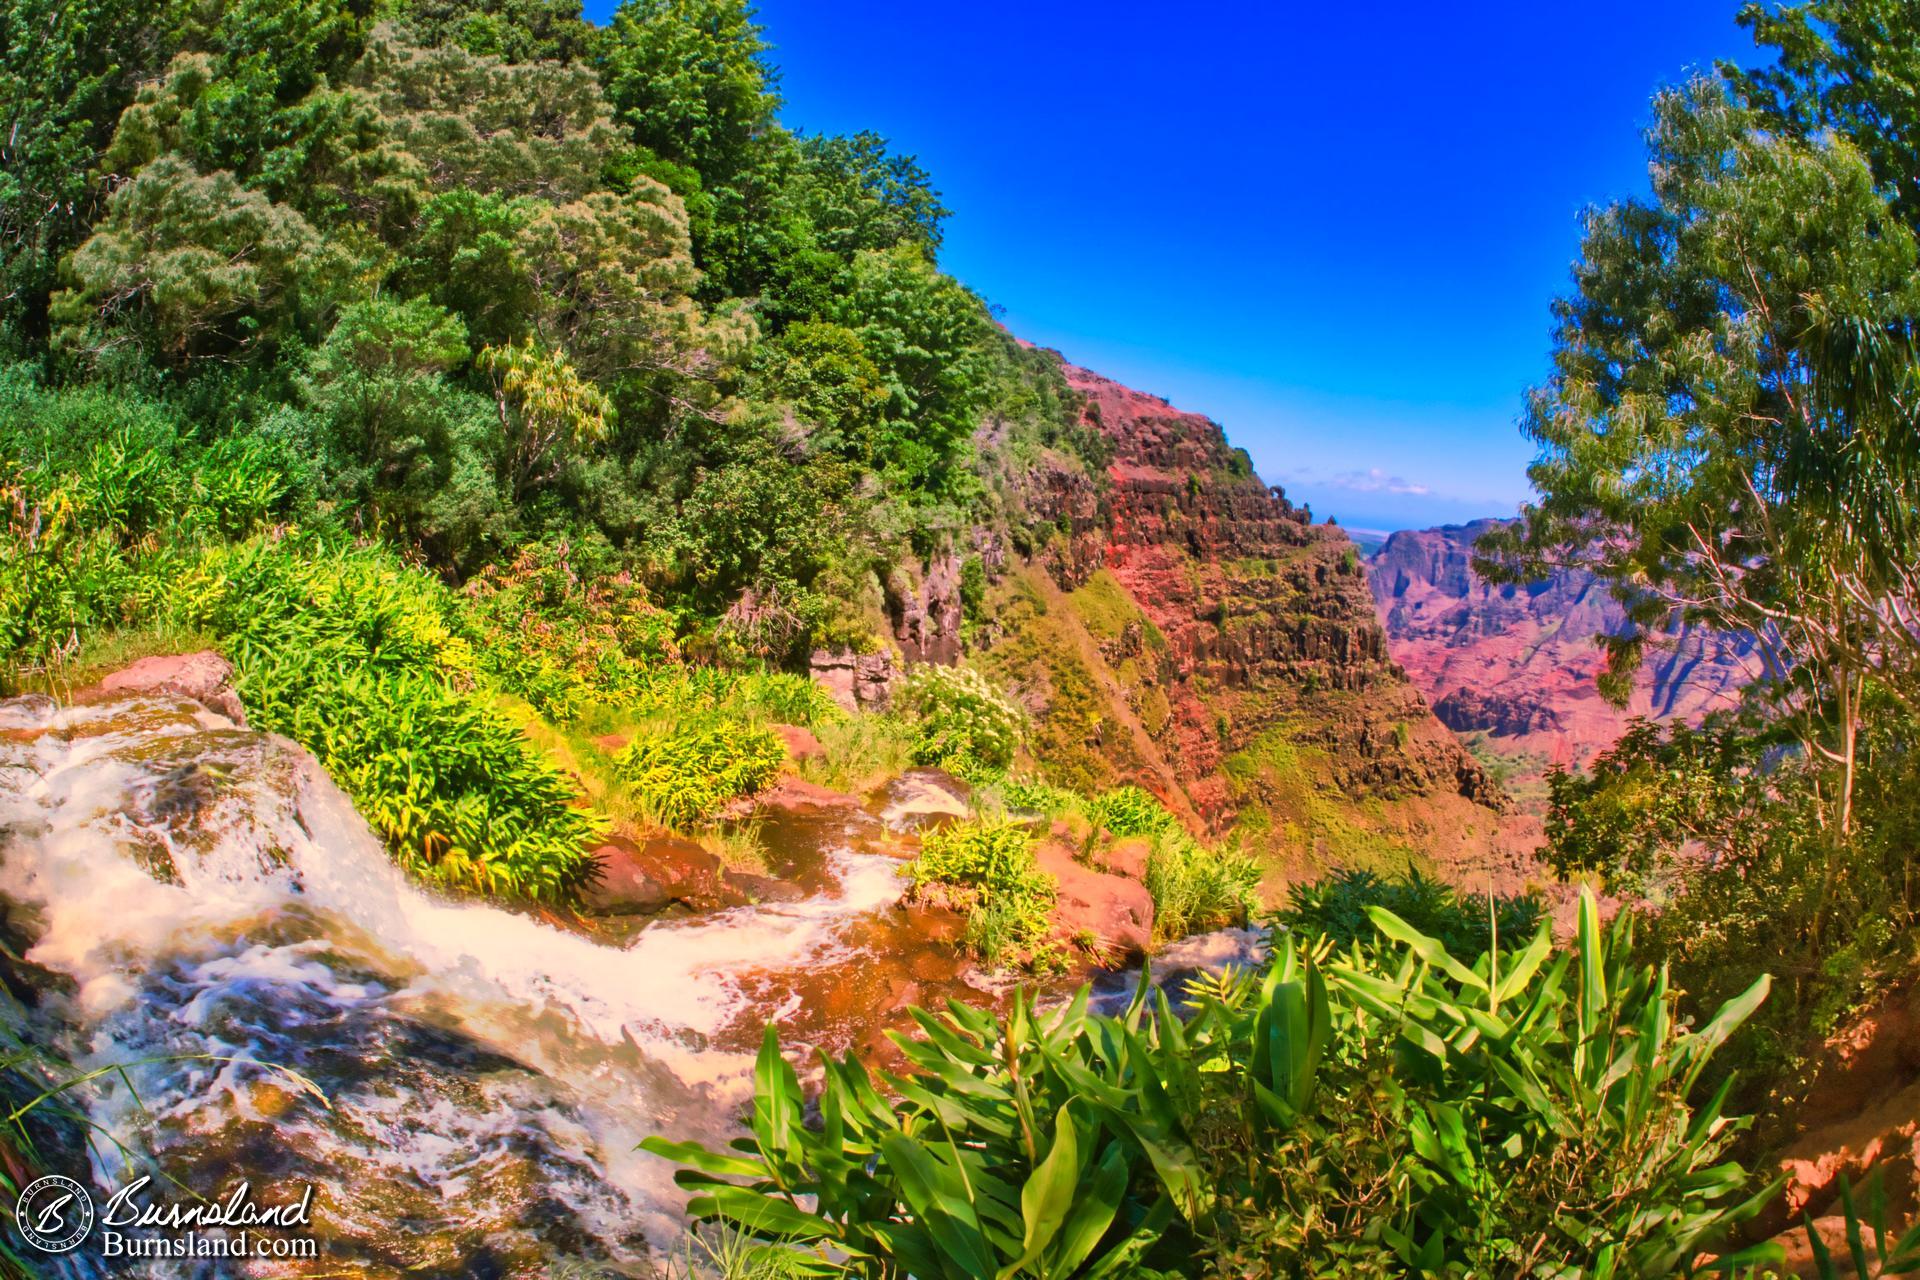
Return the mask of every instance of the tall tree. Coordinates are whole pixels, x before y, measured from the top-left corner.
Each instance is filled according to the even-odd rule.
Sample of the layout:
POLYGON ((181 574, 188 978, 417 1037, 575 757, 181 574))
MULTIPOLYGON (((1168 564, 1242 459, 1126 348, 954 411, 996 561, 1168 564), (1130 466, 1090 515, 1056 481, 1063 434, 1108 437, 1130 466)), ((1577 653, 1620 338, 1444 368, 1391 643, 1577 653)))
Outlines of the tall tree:
MULTIPOLYGON (((1554 376, 1529 396, 1523 429, 1541 448, 1529 474, 1541 495, 1519 527, 1484 544, 1483 572, 1521 580, 1557 567, 1584 567, 1609 580, 1643 627, 1673 615, 1757 638, 1771 670, 1759 690, 1795 719, 1808 750, 1838 766, 1829 823, 1842 839, 1850 829, 1862 704, 1869 680, 1911 698, 1920 666, 1920 529, 1915 318, 1920 312, 1915 236, 1891 210, 1864 155, 1845 137, 1831 133, 1805 140, 1769 129, 1718 83, 1704 80, 1660 97, 1651 141, 1654 196, 1590 213, 1573 293, 1555 304, 1554 376)), ((1645 630, 1614 640, 1614 693, 1637 660, 1645 630)))

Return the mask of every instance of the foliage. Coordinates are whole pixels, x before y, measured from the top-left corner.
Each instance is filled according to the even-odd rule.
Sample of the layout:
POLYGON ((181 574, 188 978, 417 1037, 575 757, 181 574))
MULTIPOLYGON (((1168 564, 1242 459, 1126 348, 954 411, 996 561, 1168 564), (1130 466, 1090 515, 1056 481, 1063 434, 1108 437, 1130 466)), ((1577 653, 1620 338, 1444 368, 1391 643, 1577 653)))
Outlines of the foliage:
POLYGON ((1724 1117, 1725 1090, 1696 1110, 1686 1100, 1716 1048, 1767 993, 1764 978, 1696 1031, 1677 1025, 1665 978, 1630 964, 1625 926, 1604 935, 1588 898, 1573 951, 1556 956, 1544 925, 1522 950, 1483 956, 1470 967, 1384 909, 1374 917, 1389 945, 1323 964, 1309 948, 1283 945, 1265 974, 1220 978, 1185 1023, 1145 987, 1124 1017, 1090 1014, 1085 991, 1060 1010, 1037 1016, 1021 996, 1004 1017, 953 1003, 943 1016, 915 1011, 920 1037, 896 1036, 913 1074, 872 1077, 856 1057, 823 1057, 818 1129, 806 1125, 798 1079, 769 1027, 757 1064, 751 1132, 726 1153, 650 1137, 642 1146, 679 1163, 695 1217, 719 1220, 769 1243, 844 1261, 854 1274, 965 1277, 1247 1274, 1669 1274, 1688 1268, 1761 1202, 1742 1198, 1747 1172, 1720 1157, 1743 1122, 1724 1117))
POLYGON ((615 759, 618 772, 632 784, 659 822, 672 828, 687 829, 711 820, 725 801, 760 790, 775 778, 787 759, 783 741, 770 730, 724 719, 636 737, 615 759))
POLYGON ((1338 870, 1318 880, 1299 882, 1290 887, 1288 904, 1275 918, 1291 932, 1310 939, 1325 938, 1340 950, 1373 940, 1375 909, 1387 910, 1423 933, 1438 939, 1449 953, 1463 958, 1481 955, 1492 946, 1496 932, 1503 947, 1512 947, 1532 934, 1545 915, 1544 905, 1535 894, 1463 897, 1448 885, 1409 867, 1405 877, 1383 877, 1366 870, 1338 870))
POLYGON ((1087 806, 1087 816, 1096 828, 1104 828, 1116 838, 1160 834, 1174 829, 1179 823, 1158 799, 1138 786, 1128 784, 1108 790, 1087 806))
POLYGON ((428 880, 454 887, 542 899, 566 899, 591 870, 587 850, 605 821, 575 806, 576 788, 566 774, 523 739, 507 719, 458 686, 475 674, 471 645, 449 625, 450 599, 443 588, 379 550, 258 539, 213 550, 177 566, 158 592, 156 611, 177 624, 211 631, 240 671, 240 691, 255 727, 286 734, 313 752, 406 867, 428 880))
POLYGON ((1920 637, 1913 624, 1916 552, 1913 391, 1918 371, 1911 320, 1920 307, 1915 234, 1891 212, 1861 151, 1840 134, 1805 140, 1774 132, 1717 83, 1702 81, 1659 98, 1651 137, 1654 201, 1621 203, 1590 215, 1573 295, 1557 303, 1553 377, 1529 398, 1524 430, 1541 448, 1530 474, 1542 496, 1518 527, 1490 535, 1482 568, 1511 580, 1539 576, 1549 565, 1587 567, 1615 586, 1637 628, 1609 640, 1613 661, 1604 690, 1623 698, 1647 633, 1674 617, 1749 637, 1767 670, 1751 690, 1791 719, 1807 751, 1832 759, 1843 773, 1830 819, 1838 842, 1851 826, 1861 708, 1869 681, 1899 693, 1920 671, 1920 637))
POLYGON ((1234 845, 1206 845, 1175 827, 1154 834, 1143 879, 1155 905, 1154 929, 1157 940, 1170 940, 1208 929, 1246 923, 1259 909, 1262 869, 1259 859, 1234 845))
POLYGON ((1832 804, 1829 771, 1812 762, 1778 754, 1766 736, 1639 726, 1582 774, 1557 776, 1548 824, 1547 859, 1571 872, 1598 873, 1631 889, 1645 953, 1669 963, 1694 1015, 1729 996, 1761 968, 1789 963, 1794 977, 1738 1035, 1727 1054, 1755 1093, 1774 1098, 1772 1109, 1799 1092, 1822 1044, 1851 1017, 1863 1011, 1907 966, 1917 906, 1909 867, 1920 827, 1920 767, 1913 757, 1913 724, 1898 707, 1875 705, 1862 734, 1864 768, 1844 864, 1836 875, 1820 814, 1832 804), (1822 927, 1827 920, 1846 920, 1844 931, 1822 927))
POLYGON ((969 914, 968 943, 992 965, 1022 963, 1045 968, 1054 958, 1050 938, 1051 914, 1057 896, 1054 879, 1040 870, 1033 850, 1031 833, 1022 825, 1008 821, 973 821, 947 825, 927 834, 908 872, 916 892, 939 886, 958 889, 969 914))
POLYGON ((967 668, 922 664, 911 671, 896 697, 899 709, 916 720, 915 762, 962 770, 975 767, 1003 769, 1011 764, 1026 720, 1018 708, 977 671, 967 668))

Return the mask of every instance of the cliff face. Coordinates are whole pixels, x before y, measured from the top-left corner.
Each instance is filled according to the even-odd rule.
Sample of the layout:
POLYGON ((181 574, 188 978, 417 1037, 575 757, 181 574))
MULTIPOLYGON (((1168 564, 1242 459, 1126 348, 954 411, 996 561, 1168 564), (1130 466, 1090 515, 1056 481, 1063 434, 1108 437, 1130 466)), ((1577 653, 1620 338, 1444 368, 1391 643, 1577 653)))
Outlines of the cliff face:
POLYGON ((1477 763, 1439 723, 1391 657, 1368 592, 1364 566, 1338 527, 1312 524, 1307 513, 1258 479, 1245 453, 1230 447, 1218 425, 1087 370, 1067 365, 1067 381, 1083 398, 1083 425, 1103 437, 1111 453, 1103 483, 1090 486, 1037 468, 1025 479, 1027 498, 1055 520, 1059 532, 1026 572, 1010 572, 993 604, 997 634, 980 659, 1025 696, 1039 726, 1036 754, 1067 781, 1086 788, 1139 781, 1217 829, 1236 827, 1292 862, 1395 861, 1440 828, 1456 843, 1469 827, 1484 844, 1501 796, 1477 763))
POLYGON ((1613 743, 1633 715, 1696 722, 1713 709, 1730 707, 1755 667, 1746 645, 1693 629, 1677 629, 1650 650, 1627 709, 1614 709, 1601 700, 1593 682, 1605 662, 1595 638, 1625 629, 1625 614, 1603 584, 1586 573, 1565 573, 1526 587, 1493 586, 1478 579, 1471 569, 1473 543, 1499 521, 1485 520, 1466 525, 1394 533, 1368 563, 1372 595, 1395 659, 1426 694, 1440 720, 1461 733, 1484 733, 1502 750, 1536 756, 1540 763, 1581 764, 1613 743))

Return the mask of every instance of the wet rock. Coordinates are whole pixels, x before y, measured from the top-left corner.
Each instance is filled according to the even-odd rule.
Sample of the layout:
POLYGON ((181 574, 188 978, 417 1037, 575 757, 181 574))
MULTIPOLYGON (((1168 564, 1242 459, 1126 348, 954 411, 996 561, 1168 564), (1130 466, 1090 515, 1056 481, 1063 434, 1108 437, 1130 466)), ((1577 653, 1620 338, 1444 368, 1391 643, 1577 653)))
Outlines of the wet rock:
POLYGON ((790 903, 800 901, 808 896, 804 888, 791 882, 773 877, 747 873, 727 872, 724 877, 728 885, 742 894, 752 903, 790 903))
POLYGON ((1139 881, 1094 870, 1076 861, 1071 848, 1049 840, 1038 847, 1035 853, 1041 869, 1056 878, 1058 894, 1054 917, 1056 935, 1068 942, 1088 932, 1119 953, 1117 958, 1130 959, 1146 954, 1152 942, 1154 911, 1151 895, 1139 881))
POLYGON ((800 726, 784 724, 775 724, 770 727, 783 741, 790 759, 796 763, 813 758, 824 758, 826 752, 819 740, 809 729, 800 726))
POLYGON ((780 778, 773 786, 754 797, 754 807, 758 809, 789 810, 809 808, 858 809, 861 802, 853 796, 792 776, 780 778))
POLYGON ((971 788, 963 781, 938 769, 914 769, 900 775, 886 784, 881 793, 881 818, 887 825, 904 830, 917 830, 969 816, 971 788))
POLYGON ((102 693, 173 693, 193 700, 242 727, 247 725, 245 710, 234 687, 234 670, 230 663, 218 653, 207 650, 189 654, 146 657, 106 677, 99 683, 102 693))
POLYGON ((597 875, 581 896, 583 907, 590 913, 607 915, 650 914, 677 905, 701 912, 745 904, 748 895, 726 877, 720 859, 697 844, 674 837, 656 837, 641 843, 616 835, 593 852, 597 875))

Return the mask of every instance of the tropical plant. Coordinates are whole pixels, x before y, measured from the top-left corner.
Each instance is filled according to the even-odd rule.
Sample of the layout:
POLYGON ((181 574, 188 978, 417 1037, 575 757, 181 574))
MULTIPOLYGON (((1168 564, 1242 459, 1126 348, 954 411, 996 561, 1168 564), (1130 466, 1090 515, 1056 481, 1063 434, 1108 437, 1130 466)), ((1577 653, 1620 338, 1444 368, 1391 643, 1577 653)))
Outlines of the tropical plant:
POLYGON ((1025 722, 1021 711, 978 672, 968 668, 924 664, 913 669, 898 695, 899 709, 917 721, 916 762, 952 768, 963 773, 975 768, 1004 769, 1011 763, 1025 722))
POLYGON ((713 722, 639 736, 619 753, 614 764, 622 777, 630 782, 655 817, 670 828, 687 829, 711 820, 725 801, 757 791, 772 781, 786 761, 785 743, 770 730, 722 718, 713 722))
POLYGON ((1177 820, 1156 797, 1137 786, 1129 784, 1108 790, 1086 806, 1087 816, 1096 828, 1104 828, 1114 836, 1121 838, 1162 833, 1177 826, 1177 820))
MULTIPOLYGON (((1382 941, 1329 960, 1327 946, 1283 943, 1263 975, 1225 975, 1201 986, 1185 1022, 1144 983, 1124 1016, 1091 1014, 1086 991, 1044 1016, 1018 994, 1004 1017, 953 1003, 943 1016, 915 1010, 919 1036, 895 1035, 911 1073, 873 1077, 857 1058, 823 1056, 818 1127, 808 1125, 797 1076, 769 1027, 758 1058, 750 1133, 725 1153, 651 1137, 642 1147, 679 1163, 691 1213, 869 1276, 908 1274, 970 1280, 1172 1274, 1666 1275, 1687 1271, 1778 1188, 1758 1191, 1725 1149, 1746 1121, 1725 1117, 1726 1085, 1696 1108, 1689 1100, 1715 1050, 1767 994, 1765 977, 1695 1030, 1678 1025, 1664 975, 1631 964, 1627 923, 1603 932, 1592 897, 1582 900, 1574 948, 1557 956, 1544 923, 1522 948, 1485 952, 1470 966, 1386 910, 1371 910, 1382 941)), ((1732 1268, 1778 1256, 1765 1247, 1719 1258, 1732 1268)))
POLYGON ((1246 923, 1261 907, 1259 890, 1263 872, 1260 859, 1232 844, 1209 846, 1176 828, 1154 834, 1142 879, 1154 902, 1154 932, 1157 940, 1169 941, 1198 931, 1246 923))
POLYGON ((1034 967, 1045 967, 1056 958, 1050 936, 1051 914, 1056 898, 1056 883, 1039 868, 1028 829, 1011 821, 973 821, 951 824, 928 833, 908 872, 915 890, 923 893, 933 886, 958 891, 958 904, 968 910, 968 943, 992 965, 1020 961, 1034 967))
POLYGON ((1276 923, 1305 938, 1325 938, 1341 950, 1374 937, 1373 909, 1383 908, 1441 942, 1452 955, 1463 958, 1481 955, 1493 946, 1497 937, 1510 945, 1532 934, 1546 912, 1538 894, 1468 896, 1411 866, 1403 876, 1385 877, 1363 869, 1338 869, 1318 879, 1291 884, 1287 904, 1275 915, 1276 923))

